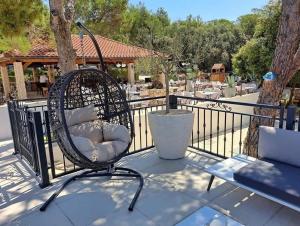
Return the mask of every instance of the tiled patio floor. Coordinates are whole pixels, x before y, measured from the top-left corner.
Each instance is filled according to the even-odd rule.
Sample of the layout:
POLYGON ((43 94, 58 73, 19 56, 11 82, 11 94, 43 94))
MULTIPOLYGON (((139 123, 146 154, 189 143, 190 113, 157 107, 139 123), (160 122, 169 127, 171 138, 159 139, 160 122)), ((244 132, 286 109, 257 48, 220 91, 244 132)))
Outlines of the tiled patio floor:
POLYGON ((273 202, 219 180, 215 180, 211 191, 207 194, 206 189, 210 175, 202 171, 203 167, 212 164, 219 160, 214 157, 189 150, 185 159, 171 161, 159 159, 155 150, 151 150, 124 158, 120 164, 138 170, 144 175, 145 185, 134 211, 130 213, 127 208, 137 186, 137 182, 129 180, 118 180, 92 179, 81 181, 77 181, 69 186, 49 207, 46 212, 40 213, 38 208, 61 183, 67 176, 56 180, 53 185, 43 190, 39 188, 35 180, 29 172, 28 167, 13 156, 13 145, 10 141, 0 143, 0 225, 21 225, 40 226, 49 225, 53 226, 68 225, 108 225, 127 226, 159 225, 163 226, 174 225, 204 206, 210 207, 245 225, 251 225, 255 226, 264 225, 270 226, 277 225, 299 225, 300 219, 300 214, 273 202))

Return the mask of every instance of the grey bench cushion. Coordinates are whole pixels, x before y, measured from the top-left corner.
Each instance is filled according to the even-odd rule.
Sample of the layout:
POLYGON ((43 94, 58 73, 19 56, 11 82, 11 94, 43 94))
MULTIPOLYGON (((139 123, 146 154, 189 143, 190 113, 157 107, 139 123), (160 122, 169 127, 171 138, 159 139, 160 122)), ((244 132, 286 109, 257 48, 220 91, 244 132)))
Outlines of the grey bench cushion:
POLYGON ((263 161, 257 160, 251 163, 237 171, 234 175, 234 179, 238 182, 244 185, 278 198, 295 205, 300 206, 300 168, 290 165, 271 160, 264 159, 263 161))
POLYGON ((264 158, 270 159, 278 161, 300 167, 300 156, 299 158, 300 150, 300 133, 295 131, 290 131, 288 130, 275 128, 271 127, 261 126, 259 130, 259 136, 258 153, 259 157, 264 158))

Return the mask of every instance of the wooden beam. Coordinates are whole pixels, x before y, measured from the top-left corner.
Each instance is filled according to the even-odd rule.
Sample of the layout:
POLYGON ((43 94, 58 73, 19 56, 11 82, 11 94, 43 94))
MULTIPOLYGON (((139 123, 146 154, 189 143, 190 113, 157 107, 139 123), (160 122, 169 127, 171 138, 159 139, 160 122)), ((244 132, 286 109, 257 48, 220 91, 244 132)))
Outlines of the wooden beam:
POLYGON ((29 62, 34 63, 38 63, 47 64, 56 63, 58 62, 58 58, 18 58, 13 62, 18 61, 20 61, 25 63, 29 62))
POLYGON ((10 90, 10 84, 8 74, 7 66, 6 65, 2 65, 0 66, 1 68, 1 72, 2 82, 4 90, 4 94, 6 98, 9 98, 10 90))
POLYGON ((33 63, 31 62, 26 62, 23 66, 23 70, 26 70, 28 67, 29 66, 33 63))
MULTIPOLYGON (((58 62, 58 58, 56 57, 35 57, 31 58, 27 57, 11 57, 4 60, 5 61, 0 61, 0 64, 13 64, 13 62, 20 62, 18 61, 25 63, 40 63, 45 65, 50 64, 57 64, 58 62)), ((116 62, 121 62, 126 64, 133 63, 134 63, 135 59, 136 58, 106 58, 104 59, 105 63, 114 64, 118 63, 116 62)), ((96 58, 86 58, 86 63, 89 64, 95 64, 99 63, 99 59, 95 57, 96 58)), ((76 64, 83 64, 82 58, 77 57, 76 62, 76 64)))
POLYGON ((24 74, 22 62, 14 62, 13 64, 14 68, 16 83, 17 91, 18 95, 18 99, 25 99, 27 98, 27 94, 26 90, 24 74))

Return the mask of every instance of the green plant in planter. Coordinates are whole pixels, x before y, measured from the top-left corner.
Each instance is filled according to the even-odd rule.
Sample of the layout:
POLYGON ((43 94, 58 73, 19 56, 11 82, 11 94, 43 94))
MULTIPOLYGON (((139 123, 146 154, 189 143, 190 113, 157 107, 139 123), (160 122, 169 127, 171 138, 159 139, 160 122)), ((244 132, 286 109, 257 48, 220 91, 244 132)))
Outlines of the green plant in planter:
POLYGON ((235 80, 235 76, 233 75, 229 76, 226 77, 226 82, 228 85, 229 86, 225 87, 223 92, 224 96, 228 98, 232 97, 236 95, 235 80))
POLYGON ((226 83, 227 83, 229 88, 234 88, 235 86, 235 76, 231 75, 232 76, 227 76, 226 79, 226 83))

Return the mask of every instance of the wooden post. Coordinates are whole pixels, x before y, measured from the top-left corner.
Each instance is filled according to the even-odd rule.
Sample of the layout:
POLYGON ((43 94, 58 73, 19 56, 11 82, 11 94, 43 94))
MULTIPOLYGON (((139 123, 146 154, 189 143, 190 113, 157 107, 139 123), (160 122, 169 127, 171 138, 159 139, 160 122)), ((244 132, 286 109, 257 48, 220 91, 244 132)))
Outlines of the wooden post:
POLYGON ((33 80, 34 82, 38 82, 38 78, 36 68, 34 67, 32 67, 33 80))
POLYGON ((51 70, 50 65, 47 65, 47 73, 48 81, 51 82, 51 70))
POLYGON ((8 98, 9 97, 10 89, 10 84, 8 74, 7 66, 6 65, 1 65, 1 67, 0 65, 1 69, 2 84, 3 84, 5 98, 8 98))
POLYGON ((55 71, 54 65, 51 65, 50 67, 51 73, 51 77, 52 75, 51 79, 52 79, 51 83, 55 83, 56 72, 55 71))
POLYGON ((49 65, 47 66, 48 70, 47 72, 48 80, 50 83, 54 83, 55 82, 54 75, 54 69, 52 65, 49 65))
POLYGON ((128 82, 133 85, 135 82, 135 78, 134 65, 133 63, 129 63, 128 66, 128 82))
POLYGON ((18 99, 25 99, 27 98, 27 94, 26 90, 24 74, 22 62, 14 62, 13 64, 14 68, 16 83, 17 91, 18 95, 18 99))

